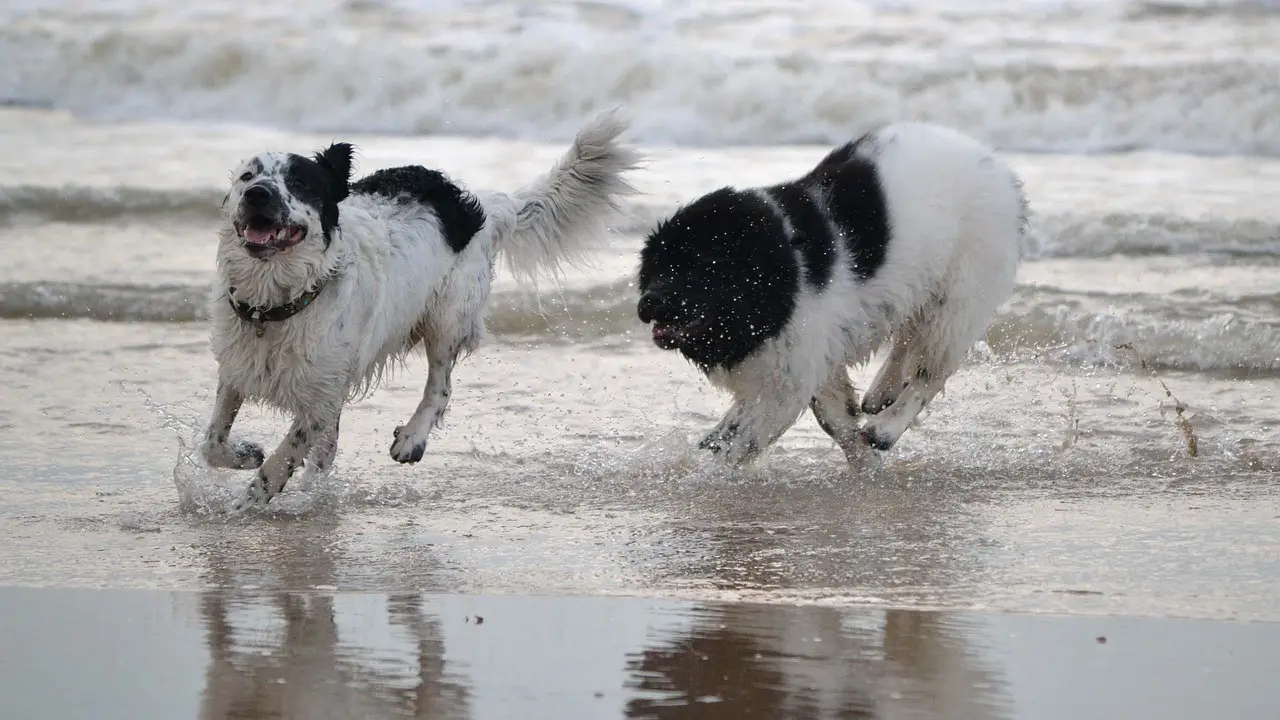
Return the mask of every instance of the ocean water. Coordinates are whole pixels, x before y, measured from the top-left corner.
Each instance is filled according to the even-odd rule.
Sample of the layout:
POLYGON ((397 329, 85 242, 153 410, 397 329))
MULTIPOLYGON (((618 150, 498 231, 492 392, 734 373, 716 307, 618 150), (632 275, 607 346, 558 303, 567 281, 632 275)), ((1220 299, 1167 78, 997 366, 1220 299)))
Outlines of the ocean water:
MULTIPOLYGON (((19 0, 0 7, 0 529, 0 584, 33 586, 558 593, 1280 620, 1280 7, 1274 2, 716 0, 221 2, 19 0), (375 395, 347 411, 336 470, 310 488, 292 484, 267 516, 227 517, 222 506, 249 476, 200 468, 189 452, 208 415, 214 376, 203 307, 213 276, 215 212, 236 161, 266 148, 305 152, 339 137, 358 145, 359 172, 410 162, 441 168, 472 187, 512 188, 547 167, 586 117, 618 105, 634 120, 631 137, 652 159, 635 180, 642 191, 592 267, 532 288, 500 276, 489 313, 490 343, 458 367, 450 415, 419 466, 398 466, 387 456, 392 430, 413 412, 427 371, 415 357, 375 395), (1035 225, 1015 294, 918 426, 874 466, 853 469, 807 415, 756 468, 734 473, 708 466, 689 447, 727 405, 683 360, 655 349, 635 316, 633 274, 643 232, 679 203, 721 185, 767 183, 803 172, 832 145, 899 117, 943 122, 994 144, 1025 179, 1035 225)), ((247 410, 238 433, 274 447, 286 420, 267 410, 247 410)), ((854 374, 865 388, 876 363, 854 374)))

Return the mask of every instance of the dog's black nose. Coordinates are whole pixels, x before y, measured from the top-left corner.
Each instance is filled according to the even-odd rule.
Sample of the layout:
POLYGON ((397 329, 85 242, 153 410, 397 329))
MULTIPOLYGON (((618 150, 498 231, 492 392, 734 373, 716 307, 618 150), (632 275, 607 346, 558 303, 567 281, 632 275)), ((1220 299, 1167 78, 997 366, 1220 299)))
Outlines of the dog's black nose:
POLYGON ((641 295, 638 305, 638 314, 641 322, 647 324, 656 319, 659 312, 663 304, 663 297, 658 293, 654 291, 647 291, 641 295))
POLYGON ((269 204, 272 196, 270 191, 264 185, 252 185, 244 191, 243 198, 244 204, 250 207, 260 208, 269 204))

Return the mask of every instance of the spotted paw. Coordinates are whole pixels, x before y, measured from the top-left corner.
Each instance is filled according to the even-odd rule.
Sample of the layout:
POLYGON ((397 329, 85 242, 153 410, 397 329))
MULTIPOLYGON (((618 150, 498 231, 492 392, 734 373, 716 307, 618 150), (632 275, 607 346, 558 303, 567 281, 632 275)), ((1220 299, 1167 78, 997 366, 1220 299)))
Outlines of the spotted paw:
POLYGON ((397 426, 393 432, 393 441, 390 452, 392 458, 401 463, 417 463, 423 458, 427 444, 427 437, 418 438, 414 433, 406 432, 404 426, 397 426))
POLYGON ((257 469, 263 464, 265 457, 263 447, 248 441, 239 441, 230 447, 232 455, 236 462, 234 469, 257 469))
POLYGON ((722 452, 724 448, 724 440, 721 436, 715 435, 709 435, 701 440, 698 444, 698 449, 708 450, 715 454, 722 452))
POLYGON ((259 445, 246 441, 239 441, 232 444, 220 444, 204 443, 201 447, 201 455, 209 466, 218 468, 242 470, 257 469, 263 464, 265 457, 263 450, 259 445))
POLYGON ((874 415, 879 413, 885 410, 894 404, 896 397, 873 398, 868 397, 864 398, 860 408, 862 413, 874 415))
POLYGON ((860 431, 860 439, 869 447, 877 450, 884 451, 890 450, 896 440, 878 429, 875 426, 869 425, 860 431))
POLYGON ((722 435, 712 435, 705 438, 697 445, 700 449, 710 452, 714 458, 730 466, 739 466, 748 464, 754 461, 759 454, 760 448, 754 440, 746 439, 736 435, 727 438, 722 435))

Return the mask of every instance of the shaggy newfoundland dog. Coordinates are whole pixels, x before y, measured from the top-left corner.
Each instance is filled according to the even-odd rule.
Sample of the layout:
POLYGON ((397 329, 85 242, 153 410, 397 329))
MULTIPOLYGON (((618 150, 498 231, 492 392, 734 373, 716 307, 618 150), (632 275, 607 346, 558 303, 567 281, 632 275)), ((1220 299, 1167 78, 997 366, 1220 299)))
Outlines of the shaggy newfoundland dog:
POLYGON ((884 126, 832 151, 802 178, 766 187, 717 189, 680 208, 649 234, 640 255, 638 313, 658 347, 678 351, 733 397, 731 408, 700 445, 735 465, 753 459, 791 427, 807 407, 852 462, 869 448, 889 450, 960 365, 968 349, 983 336, 997 309, 1013 291, 1021 238, 1026 231, 1027 204, 1019 179, 991 149, 953 130, 919 122, 884 126), (863 364, 887 341, 892 347, 861 403, 849 378, 847 366, 863 364))

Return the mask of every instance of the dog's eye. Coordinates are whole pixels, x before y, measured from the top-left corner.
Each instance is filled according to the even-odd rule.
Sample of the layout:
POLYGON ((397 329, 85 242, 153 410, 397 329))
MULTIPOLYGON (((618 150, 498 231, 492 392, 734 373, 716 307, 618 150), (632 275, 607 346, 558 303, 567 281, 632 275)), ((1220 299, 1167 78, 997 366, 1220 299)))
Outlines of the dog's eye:
POLYGON ((238 178, 242 182, 247 182, 253 178, 253 173, 249 172, 245 172, 238 178))

